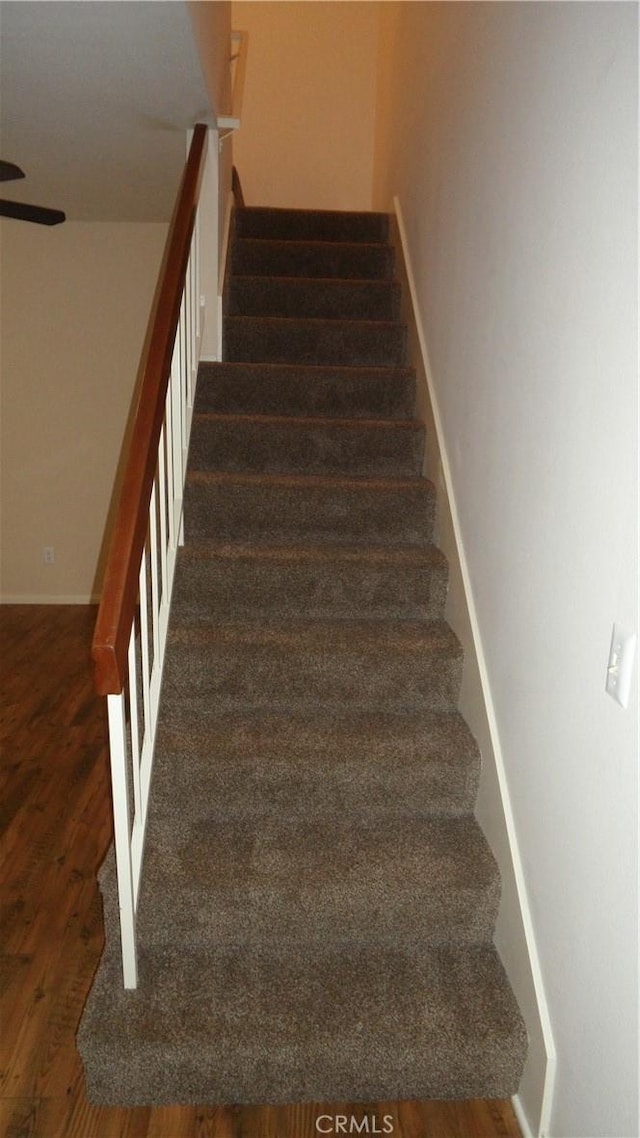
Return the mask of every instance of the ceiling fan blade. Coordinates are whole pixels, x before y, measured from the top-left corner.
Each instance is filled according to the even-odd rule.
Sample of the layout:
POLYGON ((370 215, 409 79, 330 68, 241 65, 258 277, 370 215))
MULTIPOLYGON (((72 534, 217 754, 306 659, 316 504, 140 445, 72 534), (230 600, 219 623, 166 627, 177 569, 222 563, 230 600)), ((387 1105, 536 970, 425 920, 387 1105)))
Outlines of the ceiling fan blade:
POLYGON ((13 163, 0 160, 0 182, 15 180, 20 179, 25 177, 24 171, 20 167, 13 163))
POLYGON ((0 198, 0 217, 5 217, 51 226, 59 224, 66 220, 66 214, 62 211, 8 200, 0 198))

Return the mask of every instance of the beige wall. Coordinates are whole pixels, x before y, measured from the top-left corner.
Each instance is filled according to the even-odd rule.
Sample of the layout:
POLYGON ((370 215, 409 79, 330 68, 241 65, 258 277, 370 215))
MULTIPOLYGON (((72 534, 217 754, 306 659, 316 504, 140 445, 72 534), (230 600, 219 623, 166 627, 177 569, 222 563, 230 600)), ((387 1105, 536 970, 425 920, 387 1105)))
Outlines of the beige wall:
POLYGON ((247 204, 306 208, 371 209, 378 11, 378 3, 340 2, 255 2, 240 0, 232 5, 233 28, 249 31, 248 54, 242 125, 234 142, 234 161, 239 171, 247 204))
POLYGON ((209 97, 211 110, 216 115, 229 114, 230 110, 231 89, 230 84, 230 58, 231 5, 230 0, 188 0, 188 7, 195 41, 209 97))
MULTIPOLYGON (((374 203, 382 209, 399 200, 441 433, 441 451, 458 538, 444 540, 460 552, 490 722, 497 769, 485 762, 478 812, 502 865, 507 865, 494 774, 500 774, 519 855, 517 867, 537 954, 559 1063, 546 1134, 638 1137, 638 740, 637 699, 624 711, 604 691, 613 621, 637 630, 638 454, 637 319, 638 9, 634 3, 405 3, 384 5, 374 203)), ((520 967, 517 922, 505 899, 497 939, 517 988, 526 969, 520 967)), ((542 1108, 540 1077, 529 1065, 519 1100, 536 1134, 542 1108)), ((476 686, 463 689, 462 710, 476 729, 476 686)), ((463 608, 460 583, 454 573, 454 601, 463 608)))
POLYGON ((86 600, 99 586, 98 562, 116 471, 167 227, 161 223, 70 223, 51 229, 6 220, 0 225, 1 281, 2 506, 0 556, 2 600, 86 600), (55 548, 55 564, 43 564, 44 546, 55 548))

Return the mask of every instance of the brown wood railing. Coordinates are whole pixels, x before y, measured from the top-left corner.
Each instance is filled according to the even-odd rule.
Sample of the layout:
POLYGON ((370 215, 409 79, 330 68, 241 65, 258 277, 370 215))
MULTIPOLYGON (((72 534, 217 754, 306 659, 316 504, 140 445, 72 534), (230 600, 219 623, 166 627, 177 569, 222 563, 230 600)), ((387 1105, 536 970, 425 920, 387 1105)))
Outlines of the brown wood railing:
POLYGON ((207 127, 199 123, 195 128, 165 248, 155 309, 141 366, 141 380, 137 407, 116 519, 107 560, 102 594, 92 646, 96 690, 103 695, 122 693, 127 673, 127 654, 137 601, 139 574, 147 534, 151 494, 154 481, 172 357, 206 152, 207 127))

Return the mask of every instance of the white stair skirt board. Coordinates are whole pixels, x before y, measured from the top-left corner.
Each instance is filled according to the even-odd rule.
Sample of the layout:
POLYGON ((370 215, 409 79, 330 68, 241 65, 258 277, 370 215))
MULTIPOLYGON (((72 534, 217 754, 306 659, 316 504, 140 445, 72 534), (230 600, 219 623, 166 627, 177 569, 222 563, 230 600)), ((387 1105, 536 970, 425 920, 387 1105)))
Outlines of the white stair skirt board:
POLYGON ((441 533, 439 543, 449 561, 452 580, 457 573, 466 613, 459 615, 466 628, 458 628, 448 613, 449 621, 464 645, 465 670, 474 669, 477 688, 474 706, 482 708, 484 723, 476 723, 464 712, 481 745, 484 766, 493 768, 491 774, 499 789, 504 826, 504 834, 494 836, 485 819, 481 821, 500 864, 503 883, 503 907, 511 888, 512 911, 519 917, 520 931, 516 940, 510 923, 510 937, 500 936, 500 921, 496 940, 511 982, 523 1012, 529 1035, 529 1052, 519 1093, 514 1097, 513 1104, 525 1138, 547 1138, 554 1090, 557 1059, 512 808, 498 727, 453 486, 448 455, 429 358, 426 335, 421 316, 415 279, 400 199, 396 195, 393 202, 397 231, 398 271, 408 286, 401 291, 407 305, 403 317, 409 325, 409 337, 414 340, 418 406, 432 422, 439 455, 432 453, 430 475, 438 489, 437 515, 442 515, 442 528, 451 530, 449 543, 441 533), (506 852, 510 865, 500 856, 500 847, 506 852), (440 477, 433 477, 439 459, 440 477))

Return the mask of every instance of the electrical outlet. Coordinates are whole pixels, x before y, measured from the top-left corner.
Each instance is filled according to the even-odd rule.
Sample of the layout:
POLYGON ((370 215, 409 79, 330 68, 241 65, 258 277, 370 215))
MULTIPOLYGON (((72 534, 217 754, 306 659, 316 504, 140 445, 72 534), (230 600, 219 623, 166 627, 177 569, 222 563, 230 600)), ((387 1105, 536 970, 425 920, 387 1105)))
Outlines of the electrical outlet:
POLYGON ((608 694, 624 708, 628 706, 636 647, 636 635, 614 623, 605 686, 608 694))
POLYGON ((55 561, 55 556, 54 547, 44 547, 43 552, 43 559, 45 564, 53 564, 55 561))

